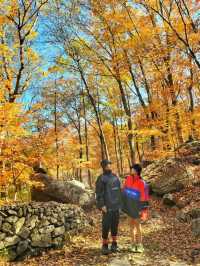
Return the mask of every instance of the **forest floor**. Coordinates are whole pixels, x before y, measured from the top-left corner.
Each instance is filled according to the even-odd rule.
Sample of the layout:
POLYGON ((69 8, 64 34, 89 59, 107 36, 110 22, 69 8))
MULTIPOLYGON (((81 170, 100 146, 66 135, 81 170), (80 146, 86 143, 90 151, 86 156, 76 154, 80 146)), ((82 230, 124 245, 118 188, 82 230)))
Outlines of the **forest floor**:
MULTIPOLYGON (((69 238, 66 245, 61 250, 51 250, 41 256, 25 260, 24 262, 7 263, 6 266, 51 266, 87 266, 91 265, 96 266, 140 266, 179 266, 200 265, 200 255, 197 255, 194 259, 192 256, 192 250, 200 244, 198 239, 194 238, 191 231, 191 225, 188 223, 181 223, 177 221, 176 216, 177 209, 164 206, 159 199, 153 197, 151 204, 151 217, 143 226, 143 237, 145 249, 145 254, 138 254, 130 253, 128 249, 130 245, 130 236, 128 222, 124 215, 121 219, 119 238, 119 244, 121 248, 119 253, 106 256, 101 255, 100 248, 101 244, 100 237, 100 227, 101 215, 98 211, 94 211, 88 214, 94 219, 94 226, 79 235, 69 238)), ((196 200, 190 203, 186 208, 191 208, 198 207, 200 202, 196 200)), ((191 191, 186 193, 191 195, 191 191)), ((196 191, 192 194, 195 195, 196 191)))

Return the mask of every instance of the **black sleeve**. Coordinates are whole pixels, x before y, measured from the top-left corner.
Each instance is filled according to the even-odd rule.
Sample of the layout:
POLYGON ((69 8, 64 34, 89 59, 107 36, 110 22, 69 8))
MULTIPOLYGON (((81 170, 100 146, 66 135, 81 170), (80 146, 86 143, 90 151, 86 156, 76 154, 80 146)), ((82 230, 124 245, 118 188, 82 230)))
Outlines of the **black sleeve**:
POLYGON ((96 191, 95 189, 96 197, 96 204, 98 209, 99 207, 99 209, 103 207, 104 205, 105 207, 104 196, 104 190, 105 190, 104 186, 105 186, 102 180, 102 176, 100 176, 97 178, 96 185, 96 191))

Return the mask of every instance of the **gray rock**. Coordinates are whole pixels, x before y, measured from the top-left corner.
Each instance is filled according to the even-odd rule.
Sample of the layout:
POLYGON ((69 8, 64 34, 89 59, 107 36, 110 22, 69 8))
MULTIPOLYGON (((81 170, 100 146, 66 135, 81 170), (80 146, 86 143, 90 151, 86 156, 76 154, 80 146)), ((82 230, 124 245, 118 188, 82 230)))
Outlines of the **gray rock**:
POLYGON ((63 226, 55 228, 54 232, 54 236, 59 236, 64 234, 65 232, 65 228, 66 227, 63 226))
POLYGON ((33 246, 37 246, 37 244, 40 240, 41 242, 41 234, 38 233, 40 232, 31 234, 31 238, 32 242, 31 245, 33 246))
POLYGON ((31 212, 31 214, 35 211, 31 208, 33 207, 28 207, 28 209, 27 209, 30 214, 31 212))
POLYGON ((200 218, 200 208, 197 208, 190 210, 187 214, 191 217, 191 219, 193 219, 200 218))
POLYGON ((163 204, 168 205, 166 206, 171 206, 171 207, 176 205, 176 201, 173 194, 167 193, 169 194, 165 194, 163 197, 163 204))
POLYGON ((199 178, 196 172, 200 170, 200 166, 193 163, 194 157, 200 159, 200 140, 191 144, 185 144, 180 147, 177 153, 177 158, 167 158, 155 161, 144 169, 143 173, 143 177, 149 184, 151 189, 155 194, 162 195, 169 193, 176 192, 174 191, 179 191, 189 185, 192 185, 198 182, 199 178), (193 159, 190 159, 192 155, 193 159))
POLYGON ((11 224, 15 224, 17 222, 18 218, 17 216, 10 216, 8 217, 4 220, 11 224))
POLYGON ((2 232, 0 232, 0 241, 4 240, 6 236, 6 234, 2 232))
POLYGON ((4 249, 5 247, 5 241, 0 241, 0 250, 4 249))
POLYGON ((80 219, 76 219, 76 223, 79 224, 81 224, 81 220, 80 219))
POLYGON ((54 225, 50 225, 39 229, 39 232, 43 234, 46 233, 48 234, 53 232, 55 230, 55 226, 54 225))
POLYGON ((15 236, 10 237, 6 237, 4 241, 5 243, 5 247, 13 246, 17 244, 20 240, 20 238, 19 237, 15 235, 15 236))
POLYGON ((40 212, 39 217, 41 220, 44 216, 44 214, 42 213, 41 214, 40 212))
POLYGON ((176 217, 179 222, 187 222, 188 217, 187 214, 181 211, 178 212, 176 217))
POLYGON ((24 216, 28 215, 27 214, 27 208, 28 207, 24 206, 23 211, 24 216))
POLYGON ((57 215, 57 213, 52 213, 50 209, 49 211, 48 208, 45 212, 46 216, 56 215, 55 214, 57 215))
POLYGON ((33 235, 32 237, 32 241, 31 245, 34 247, 39 247, 44 248, 51 247, 52 245, 52 241, 51 234, 38 234, 40 233, 33 235))
POLYGON ((15 226, 15 230, 16 234, 18 234, 22 228, 25 222, 25 218, 23 217, 22 217, 16 222, 15 226))
POLYGON ((33 229, 36 225, 38 222, 38 217, 35 215, 32 216, 28 219, 27 224, 30 229, 33 229))
POLYGON ((64 241, 62 237, 58 237, 54 238, 52 242, 55 247, 61 247, 63 245, 64 241))
POLYGON ((17 246, 16 252, 18 256, 23 254, 27 249, 29 244, 29 241, 27 240, 23 241, 20 241, 17 246))
POLYGON ((71 228, 71 224, 70 223, 66 223, 65 226, 66 231, 69 231, 71 228))
POLYGON ((181 198, 182 199, 178 199, 176 202, 176 206, 180 209, 181 209, 187 206, 190 202, 190 200, 189 199, 181 198))
POLYGON ((21 217, 23 216, 23 209, 21 208, 19 208, 18 212, 18 216, 21 217))
POLYGON ((12 248, 8 248, 7 251, 8 255, 7 260, 9 261, 13 261, 17 258, 17 254, 15 250, 12 248))
POLYGON ((21 228, 20 232, 18 234, 21 238, 26 239, 28 238, 30 234, 30 230, 26 227, 22 227, 24 228, 21 228))
POLYGON ((194 208, 196 209, 189 210, 189 211, 185 213, 181 211, 179 212, 178 213, 176 218, 181 222, 190 222, 191 220, 200 218, 200 209, 198 208, 194 208))
MULTIPOLYGON (((41 220, 39 226, 42 227, 48 226, 50 223, 47 219, 48 218, 45 218, 41 220)), ((53 219, 55 218, 50 218, 53 219)), ((57 221, 56 218, 55 220, 57 221)))
POLYGON ((192 231, 194 235, 194 236, 199 237, 200 235, 200 218, 192 220, 192 231))
MULTIPOLYGON (((71 203, 76 204, 84 208, 91 208, 95 203, 95 196, 93 191, 86 188, 85 188, 84 184, 80 182, 75 180, 69 181, 65 181, 57 180, 45 174, 37 174, 37 173, 32 176, 32 180, 36 180, 39 181, 44 184, 43 190, 34 188, 33 190, 32 188, 32 199, 36 201, 42 201, 44 202, 52 200, 57 202, 66 203, 71 203)), ((46 214, 49 215, 49 213, 46 214)))
POLYGON ((8 212, 10 215, 17 216, 18 215, 17 212, 11 209, 9 209, 8 212))
POLYGON ((58 222, 56 218, 52 217, 49 218, 50 223, 54 224, 58 224, 56 223, 58 222))
POLYGON ((12 233, 12 225, 9 223, 6 222, 2 224, 2 231, 5 232, 12 233))
POLYGON ((0 228, 1 228, 3 220, 3 218, 4 217, 0 216, 0 228))
POLYGON ((151 217, 154 219, 159 219, 161 217, 159 213, 160 212, 158 212, 154 210, 152 210, 151 213, 151 217))
MULTIPOLYGON (((53 213, 52 216, 53 218, 58 219, 58 214, 57 213, 53 213)), ((50 216, 49 219, 51 218, 50 216)))

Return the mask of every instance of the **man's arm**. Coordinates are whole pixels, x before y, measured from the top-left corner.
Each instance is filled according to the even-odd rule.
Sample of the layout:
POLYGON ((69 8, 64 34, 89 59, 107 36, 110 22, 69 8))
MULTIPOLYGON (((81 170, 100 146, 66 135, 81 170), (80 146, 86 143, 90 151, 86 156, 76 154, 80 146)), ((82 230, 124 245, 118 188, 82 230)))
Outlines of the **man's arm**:
POLYGON ((95 189, 96 197, 96 204, 98 209, 102 209, 105 205, 104 196, 105 189, 104 186, 105 186, 102 180, 102 176, 99 176, 96 182, 96 191, 95 189))
POLYGON ((122 192, 127 186, 127 182, 128 176, 126 176, 123 181, 122 184, 122 192))

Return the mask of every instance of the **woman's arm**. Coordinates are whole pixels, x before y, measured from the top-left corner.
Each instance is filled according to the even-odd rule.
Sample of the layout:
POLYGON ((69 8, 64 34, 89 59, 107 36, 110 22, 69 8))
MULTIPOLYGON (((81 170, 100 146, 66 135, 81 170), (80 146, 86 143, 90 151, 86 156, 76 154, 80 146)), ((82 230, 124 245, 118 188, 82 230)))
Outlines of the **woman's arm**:
POLYGON ((141 194, 140 203, 141 209, 144 209, 149 207, 149 191, 148 186, 145 181, 142 181, 141 188, 141 194))

